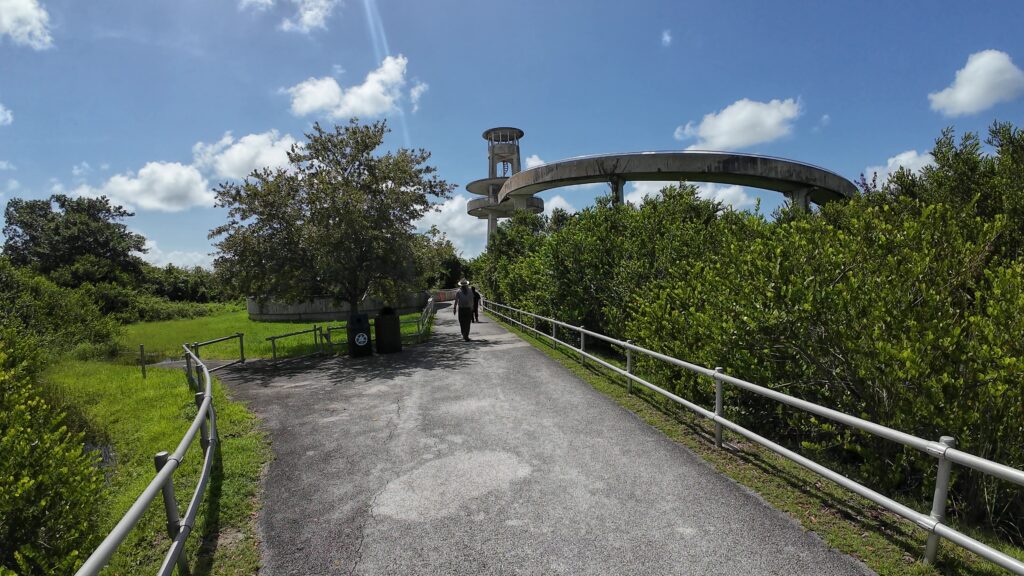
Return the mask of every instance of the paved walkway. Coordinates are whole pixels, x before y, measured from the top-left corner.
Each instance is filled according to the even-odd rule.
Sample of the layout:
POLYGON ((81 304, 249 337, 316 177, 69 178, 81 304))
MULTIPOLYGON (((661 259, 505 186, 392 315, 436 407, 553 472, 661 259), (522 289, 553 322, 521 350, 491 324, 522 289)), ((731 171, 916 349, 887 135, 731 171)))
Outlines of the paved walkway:
POLYGON ((863 565, 826 547, 821 541, 601 394, 544 355, 488 319, 473 326, 472 342, 464 342, 448 309, 440 310, 431 341, 398 354, 301 362, 275 370, 255 364, 220 375, 262 417, 277 456, 269 467, 260 522, 266 575, 358 574, 871 574, 863 565))

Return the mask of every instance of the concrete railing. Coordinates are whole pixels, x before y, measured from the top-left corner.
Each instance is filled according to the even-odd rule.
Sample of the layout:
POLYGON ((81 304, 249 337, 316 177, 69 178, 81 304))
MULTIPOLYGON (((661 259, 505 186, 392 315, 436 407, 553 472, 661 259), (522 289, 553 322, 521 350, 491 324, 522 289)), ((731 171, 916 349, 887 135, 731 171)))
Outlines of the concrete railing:
POLYGON ((940 536, 1018 575, 1024 575, 1024 563, 966 535, 945 524, 947 494, 952 463, 958 464, 1024 487, 1024 471, 1020 470, 955 449, 955 439, 946 435, 935 441, 921 438, 760 386, 725 374, 721 368, 710 369, 680 360, 576 326, 490 301, 484 301, 484 308, 499 317, 568 348, 612 371, 625 377, 629 393, 634 382, 665 397, 714 422, 716 444, 721 448, 723 429, 727 429, 757 443, 912 522, 929 533, 924 558, 927 563, 934 563, 940 536), (930 514, 926 515, 908 507, 733 422, 723 417, 723 387, 727 384, 918 450, 937 459, 937 475, 930 514), (716 393, 715 410, 709 410, 663 389, 637 376, 633 370, 633 353, 638 353, 709 378, 714 382, 716 393), (626 356, 626 368, 623 369, 585 351, 588 336, 622 348, 626 356), (578 333, 579 348, 558 339, 559 328, 578 333), (536 326, 537 321, 551 325, 551 334, 538 330, 536 326))
POLYGON ((107 564, 114 553, 150 506, 158 494, 162 494, 167 520, 167 532, 173 543, 166 553, 158 574, 164 576, 172 574, 176 565, 180 568, 179 573, 189 574, 188 564, 183 552, 185 543, 193 529, 200 505, 210 478, 218 437, 215 411, 213 406, 212 383, 210 372, 188 345, 183 345, 186 363, 185 370, 190 387, 196 390, 194 397, 198 413, 173 453, 159 452, 155 456, 156 475, 126 513, 77 572, 75 576, 89 576, 99 574, 107 564), (201 474, 183 517, 179 516, 178 504, 174 488, 174 475, 198 433, 205 461, 201 474))

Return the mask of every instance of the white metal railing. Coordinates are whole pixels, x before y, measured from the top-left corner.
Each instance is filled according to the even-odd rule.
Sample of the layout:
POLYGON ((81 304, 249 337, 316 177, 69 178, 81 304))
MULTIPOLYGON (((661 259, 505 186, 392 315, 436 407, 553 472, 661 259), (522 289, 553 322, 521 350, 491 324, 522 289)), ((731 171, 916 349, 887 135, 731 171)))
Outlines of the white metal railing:
POLYGON ((195 392, 194 399, 199 411, 173 453, 160 452, 155 455, 156 475, 109 534, 105 538, 77 572, 76 576, 96 575, 105 567, 114 553, 152 503, 158 493, 162 493, 167 520, 168 535, 172 540, 158 573, 162 576, 170 575, 177 564, 184 575, 189 573, 187 559, 182 553, 186 541, 193 530, 197 514, 210 478, 217 441, 216 414, 213 405, 211 373, 188 345, 183 345, 186 363, 185 370, 188 383, 197 390, 202 386, 202 391, 195 392), (173 477, 198 433, 204 456, 202 472, 183 518, 179 516, 178 503, 175 495, 173 477))
POLYGON ((436 302, 434 296, 428 299, 423 311, 417 321, 417 340, 421 341, 430 322, 436 311, 436 302))
POLYGON ((924 559, 929 563, 934 563, 940 536, 1018 575, 1024 575, 1024 563, 966 535, 945 524, 946 503, 952 462, 1024 487, 1024 471, 982 458, 956 449, 954 437, 944 436, 937 441, 924 439, 819 405, 724 374, 721 368, 711 369, 680 360, 570 324, 490 301, 484 301, 485 309, 506 320, 564 346, 626 378, 629 393, 634 382, 683 406, 715 423, 716 444, 721 448, 723 429, 728 429, 759 444, 912 522, 929 533, 924 559), (736 387, 918 450, 939 460, 931 512, 926 515, 910 508, 733 422, 723 416, 723 384, 729 384, 736 387), (663 389, 633 374, 633 352, 638 353, 712 379, 716 388, 716 402, 714 411, 702 407, 663 389), (626 354, 626 369, 622 369, 586 351, 586 337, 592 337, 623 348, 626 354), (578 348, 558 339, 558 327, 577 332, 581 341, 578 348), (542 332, 536 328, 536 320, 550 324, 553 333, 542 332), (523 318, 531 318, 531 326, 523 322, 523 318), (507 314, 518 314, 518 320, 507 314))

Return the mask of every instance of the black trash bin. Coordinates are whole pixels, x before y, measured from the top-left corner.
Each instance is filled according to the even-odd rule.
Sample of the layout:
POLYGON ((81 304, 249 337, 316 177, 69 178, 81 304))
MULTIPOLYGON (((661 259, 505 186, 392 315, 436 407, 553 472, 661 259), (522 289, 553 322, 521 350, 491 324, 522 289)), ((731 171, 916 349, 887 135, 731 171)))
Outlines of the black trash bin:
POLYGON ((373 351, 372 348, 369 318, 367 314, 354 314, 350 316, 347 325, 347 337, 348 351, 350 356, 355 357, 372 355, 373 351))
POLYGON ((400 316, 392 308, 383 308, 380 313, 375 319, 375 334, 377 353, 387 353, 400 352, 402 349, 401 336, 401 327, 400 316))

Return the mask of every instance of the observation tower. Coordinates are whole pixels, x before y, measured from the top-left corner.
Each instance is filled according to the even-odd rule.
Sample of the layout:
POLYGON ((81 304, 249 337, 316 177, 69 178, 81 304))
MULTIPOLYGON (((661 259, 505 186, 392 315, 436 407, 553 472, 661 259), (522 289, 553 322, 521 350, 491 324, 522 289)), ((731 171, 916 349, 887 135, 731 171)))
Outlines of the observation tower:
POLYGON ((496 232, 498 218, 509 218, 516 209, 525 209, 535 214, 543 212, 544 204, 543 199, 530 196, 519 196, 504 202, 499 202, 499 192, 508 178, 521 171, 521 161, 519 141, 524 135, 524 130, 510 127, 497 127, 486 130, 482 135, 488 144, 488 177, 474 181, 466 185, 467 192, 483 196, 468 202, 467 210, 470 215, 488 220, 488 238, 496 232))

